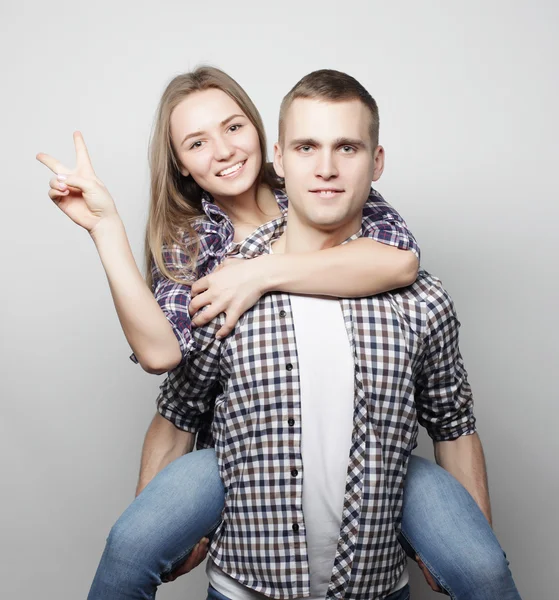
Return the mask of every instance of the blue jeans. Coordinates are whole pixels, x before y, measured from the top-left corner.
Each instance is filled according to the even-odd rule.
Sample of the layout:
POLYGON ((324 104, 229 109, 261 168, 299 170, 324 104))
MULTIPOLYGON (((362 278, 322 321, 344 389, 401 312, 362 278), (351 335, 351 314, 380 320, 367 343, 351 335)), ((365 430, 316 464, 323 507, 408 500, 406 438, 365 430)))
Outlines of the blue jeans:
MULTIPOLYGON (((224 491, 213 450, 200 450, 181 457, 162 470, 123 513, 111 530, 87 600, 153 600, 158 587, 169 573, 182 563, 199 540, 214 532, 219 523, 224 501, 224 491)), ((405 485, 401 543, 411 557, 418 555, 439 583, 454 600, 520 600, 505 556, 489 524, 469 494, 449 473, 427 459, 411 456, 405 485)))
MULTIPOLYGON (((390 595, 386 596, 384 600, 409 600, 410 596, 410 589, 408 584, 405 587, 390 595)), ((232 600, 225 596, 218 591, 210 585, 208 591, 207 600, 232 600)))

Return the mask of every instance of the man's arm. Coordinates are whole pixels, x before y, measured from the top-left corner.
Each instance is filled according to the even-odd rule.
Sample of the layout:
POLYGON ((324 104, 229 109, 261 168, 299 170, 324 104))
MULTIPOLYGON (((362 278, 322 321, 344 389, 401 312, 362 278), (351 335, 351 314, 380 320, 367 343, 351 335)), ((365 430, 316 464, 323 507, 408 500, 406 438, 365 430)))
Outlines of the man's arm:
MULTIPOLYGON (((195 438, 195 434, 180 430, 157 412, 146 433, 143 447, 139 480, 136 491, 137 497, 148 483, 166 466, 177 458, 193 450, 195 438)), ((202 563, 206 556, 209 542, 208 538, 203 538, 195 547, 184 562, 171 573, 166 575, 165 581, 173 581, 178 577, 189 572, 202 563)))
POLYGON ((179 457, 193 450, 195 438, 195 434, 187 431, 180 430, 172 423, 158 413, 156 413, 146 433, 143 446, 139 478, 136 490, 136 497, 151 480, 166 466, 179 457))
MULTIPOLYGON (((416 400, 418 419, 427 430, 434 443, 436 462, 457 479, 472 496, 491 524, 491 515, 484 458, 480 440, 476 432, 472 393, 459 349, 459 323, 450 296, 443 290, 435 291, 431 307, 423 367, 417 381, 416 400)), ((428 583, 434 591, 442 591, 420 557, 415 557, 428 583)))
POLYGON ((215 334, 223 317, 218 317, 206 327, 197 329, 195 335, 198 348, 191 355, 184 367, 180 367, 170 372, 160 387, 160 394, 157 401, 158 412, 153 419, 146 434, 143 447, 140 473, 136 494, 137 496, 157 473, 175 459, 193 450, 196 434, 211 416, 218 388, 221 342, 215 338, 215 334))
POLYGON ((418 411, 418 419, 427 430, 434 443, 436 462, 453 475, 470 493, 491 524, 491 514, 484 457, 480 439, 476 432, 472 393, 459 347, 459 324, 450 295, 443 289, 434 287, 429 324, 429 331, 426 341, 424 362, 417 383, 416 403, 418 411))
POLYGON ((464 435, 454 440, 435 442, 434 447, 436 462, 455 477, 466 489, 476 502, 491 526, 492 519, 485 460, 481 441, 477 433, 469 435, 464 435))
MULTIPOLYGON (((196 330, 197 351, 192 353, 186 365, 170 372, 160 388, 161 392, 157 402, 158 412, 153 419, 147 432, 144 442, 139 480, 136 492, 137 496, 158 472, 174 460, 193 450, 196 433, 213 410, 215 395, 218 389, 221 342, 214 337, 221 324, 222 316, 218 318, 206 327, 196 330)), ((195 547, 184 563, 167 576, 166 581, 171 581, 195 568, 205 559, 209 541, 204 537, 195 547)))

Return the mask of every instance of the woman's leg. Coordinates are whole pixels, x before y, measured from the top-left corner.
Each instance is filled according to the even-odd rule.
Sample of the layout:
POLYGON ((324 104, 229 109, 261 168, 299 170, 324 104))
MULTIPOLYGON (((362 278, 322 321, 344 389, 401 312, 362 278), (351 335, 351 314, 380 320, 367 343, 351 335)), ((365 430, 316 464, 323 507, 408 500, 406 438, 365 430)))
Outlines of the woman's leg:
POLYGON ((136 599, 149 600, 154 599, 157 587, 162 581, 162 575, 167 574, 183 562, 199 540, 213 531, 219 523, 224 503, 224 490, 219 474, 214 450, 207 449, 190 453, 172 462, 154 478, 121 516, 111 530, 87 600, 125 600, 136 599))
POLYGON ((385 600, 410 600, 410 587, 408 583, 404 588, 392 593, 385 597, 385 600))
POLYGON ((208 593, 207 600, 230 600, 230 599, 222 594, 210 585, 208 589, 208 593))
POLYGON ((521 600, 515 585, 503 550, 485 517, 469 493, 452 475, 431 461, 412 455, 405 484, 402 526, 402 544, 408 551, 418 555, 441 586, 456 600, 521 600))

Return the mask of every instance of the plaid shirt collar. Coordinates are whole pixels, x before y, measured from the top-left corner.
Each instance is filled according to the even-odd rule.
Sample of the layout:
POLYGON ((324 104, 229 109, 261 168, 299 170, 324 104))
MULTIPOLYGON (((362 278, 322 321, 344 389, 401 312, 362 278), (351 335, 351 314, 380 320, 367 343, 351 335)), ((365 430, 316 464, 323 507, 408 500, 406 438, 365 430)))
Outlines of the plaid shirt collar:
MULTIPOLYGON (((202 196, 202 210, 208 219, 215 224, 221 224, 226 223, 231 224, 231 221, 227 214, 214 202, 210 194, 204 192, 202 196)), ((281 211, 285 212, 287 209, 288 200, 285 192, 279 189, 274 189, 273 191, 281 211)))
MULTIPOLYGON (((275 190, 275 194, 282 213, 279 217, 262 225, 246 238, 240 242, 235 242, 231 241, 229 245, 228 255, 236 255, 240 254, 243 258, 250 259, 269 253, 271 245, 281 237, 285 231, 287 223, 287 198, 285 194, 279 190, 275 190)), ((210 213, 216 215, 218 219, 226 219, 229 224, 231 222, 222 210, 214 204, 207 202, 204 209, 209 218, 210 213)), ((343 244, 362 236, 362 227, 358 231, 344 241, 343 244)))

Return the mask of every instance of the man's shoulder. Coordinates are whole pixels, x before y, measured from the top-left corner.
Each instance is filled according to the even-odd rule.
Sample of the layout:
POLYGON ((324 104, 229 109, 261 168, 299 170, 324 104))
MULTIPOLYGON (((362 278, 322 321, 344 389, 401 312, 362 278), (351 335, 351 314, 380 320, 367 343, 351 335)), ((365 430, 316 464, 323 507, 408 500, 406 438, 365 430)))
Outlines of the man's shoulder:
POLYGON ((430 325, 435 327, 439 320, 446 317, 455 315, 455 310, 452 298, 440 279, 423 269, 420 269, 416 281, 407 287, 389 293, 394 299, 403 303, 417 303, 421 304, 430 325))
POLYGON ((420 268, 415 282, 409 286, 390 293, 406 295, 412 295, 427 303, 436 303, 449 300, 450 296, 443 284, 441 280, 424 269, 420 268))

